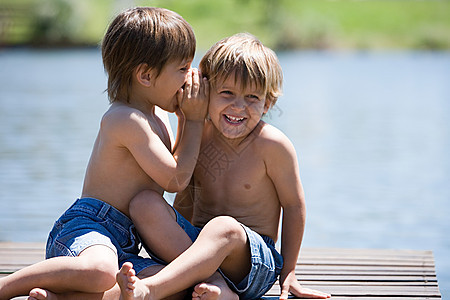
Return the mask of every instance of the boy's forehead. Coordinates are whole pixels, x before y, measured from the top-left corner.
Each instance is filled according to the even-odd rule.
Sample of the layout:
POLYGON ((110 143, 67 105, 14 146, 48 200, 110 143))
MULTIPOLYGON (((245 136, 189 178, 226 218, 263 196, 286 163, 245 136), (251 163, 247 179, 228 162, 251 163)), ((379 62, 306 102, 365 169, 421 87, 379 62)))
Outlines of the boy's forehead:
POLYGON ((180 65, 192 64, 193 60, 193 57, 187 57, 189 58, 184 58, 180 60, 180 65))
POLYGON ((188 58, 184 58, 174 59, 168 62, 168 64, 172 64, 178 66, 184 66, 188 64, 191 64, 193 60, 193 58, 189 57, 188 58))
POLYGON ((264 88, 255 80, 247 79, 245 82, 244 78, 235 72, 227 74, 223 74, 216 78, 215 83, 216 87, 224 87, 236 89, 240 89, 242 91, 246 91, 255 93, 259 93, 264 94, 264 88))
POLYGON ((161 72, 165 71, 166 70, 174 70, 183 67, 187 66, 189 63, 189 65, 192 63, 193 59, 189 58, 186 58, 182 59, 173 59, 166 62, 162 67, 160 71, 161 72))

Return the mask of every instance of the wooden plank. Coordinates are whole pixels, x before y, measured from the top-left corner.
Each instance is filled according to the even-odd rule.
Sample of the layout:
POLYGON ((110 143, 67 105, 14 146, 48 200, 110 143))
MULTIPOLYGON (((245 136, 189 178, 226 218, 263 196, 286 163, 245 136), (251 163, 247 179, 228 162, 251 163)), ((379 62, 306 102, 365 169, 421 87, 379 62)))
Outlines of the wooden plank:
MULTIPOLYGON (((432 299, 441 299, 434 263, 433 251, 425 250, 360 249, 308 248, 302 249, 297 263, 296 274, 303 286, 331 293, 334 299, 380 300, 393 299, 409 299, 413 300, 432 299)), ((0 278, 28 265, 42 260, 44 256, 44 244, 38 243, 6 243, 0 242, 0 278)), ((267 294, 265 299, 278 299, 280 288, 277 282, 267 294)), ((26 297, 20 297, 15 299, 26 299, 26 297)))
MULTIPOLYGON (((349 285, 345 286, 321 285, 313 285, 305 284, 304 287, 320 290, 331 294, 334 296, 378 296, 389 297, 393 296, 424 297, 440 297, 439 289, 436 287, 410 286, 373 286, 369 285, 365 286, 361 286, 349 285)), ((271 296, 280 295, 280 290, 279 286, 275 286, 266 294, 271 296)))
POLYGON ((434 283, 438 282, 436 276, 390 276, 384 275, 380 276, 364 275, 345 276, 325 274, 319 275, 297 276, 301 281, 315 281, 319 280, 334 281, 343 281, 347 282, 350 281, 357 282, 355 281, 372 282, 384 282, 388 283, 397 282, 407 282, 434 283))
POLYGON ((355 249, 355 252, 340 251, 332 252, 319 251, 315 252, 309 251, 302 251, 298 259, 319 258, 335 258, 340 259, 345 258, 358 259, 362 258, 379 259, 379 258, 386 259, 433 259, 432 252, 426 251, 419 251, 416 253, 412 253, 408 251, 399 250, 398 254, 390 251, 375 251, 369 249, 365 250, 361 249, 355 249))
POLYGON ((368 265, 361 266, 357 266, 349 265, 345 266, 327 265, 297 265, 297 269, 301 271, 303 270, 307 271, 320 270, 336 270, 357 271, 361 271, 365 270, 374 271, 379 270, 383 271, 390 270, 396 270, 403 271, 407 272, 415 270, 427 271, 434 272, 435 269, 434 266, 409 266, 399 267, 387 265, 385 266, 366 266, 368 265))
MULTIPOLYGON (((303 286, 331 293, 335 299, 441 299, 434 266, 434 258, 431 251, 413 250, 358 249, 330 249, 303 249, 299 258, 296 273, 303 286)), ((279 295, 280 287, 276 284, 267 295, 274 296, 279 295)))
POLYGON ((389 261, 377 260, 379 261, 371 260, 372 261, 366 260, 367 261, 359 260, 348 260, 342 259, 344 260, 323 260, 311 261, 307 262, 303 261, 297 266, 301 266, 299 267, 310 265, 316 266, 320 265, 333 266, 382 266, 386 265, 398 267, 409 266, 409 267, 413 266, 422 267, 433 267, 434 263, 431 261, 428 262, 424 261, 419 261, 415 262, 411 261, 389 261))
POLYGON ((362 281, 356 280, 358 281, 349 280, 345 281, 345 280, 340 281, 326 280, 317 280, 300 280, 301 285, 313 285, 317 286, 322 285, 345 286, 351 285, 355 285, 368 286, 366 285, 375 286, 421 286, 438 287, 438 283, 436 282, 410 281, 412 282, 406 281, 394 281, 390 282, 382 281, 362 281))
POLYGON ((436 272, 428 270, 429 271, 414 269, 409 269, 411 270, 405 269, 398 270, 388 269, 366 270, 343 270, 341 271, 337 269, 329 269, 321 270, 323 269, 313 270, 303 270, 297 267, 296 272, 297 276, 316 275, 324 274, 341 275, 384 275, 389 275, 396 276, 394 275, 415 276, 434 276, 436 272))
POLYGON ((345 255, 349 255, 351 256, 360 254, 366 256, 386 255, 403 256, 401 255, 414 256, 421 255, 428 256, 432 256, 433 252, 430 250, 423 250, 401 249, 389 249, 359 248, 314 248, 303 248, 301 251, 301 255, 313 254, 320 253, 321 255, 326 254, 336 255, 338 256, 345 255))
MULTIPOLYGON (((391 296, 387 297, 381 296, 361 296, 363 297, 357 296, 336 296, 334 294, 330 300, 353 300, 351 299, 360 300, 426 300, 424 299, 431 300, 429 299, 435 300, 442 299, 439 297, 440 298, 430 297, 425 297, 421 296, 419 297, 415 297, 407 296, 409 297, 397 296, 391 296)), ((268 295, 261 299, 266 300, 279 300, 279 296, 272 296, 268 295)), ((316 300, 318 299, 302 298, 300 299, 305 300, 316 300)), ((298 299, 300 298, 295 298, 291 297, 288 299, 298 299)), ((23 298, 19 300, 26 299, 27 298, 23 298)))

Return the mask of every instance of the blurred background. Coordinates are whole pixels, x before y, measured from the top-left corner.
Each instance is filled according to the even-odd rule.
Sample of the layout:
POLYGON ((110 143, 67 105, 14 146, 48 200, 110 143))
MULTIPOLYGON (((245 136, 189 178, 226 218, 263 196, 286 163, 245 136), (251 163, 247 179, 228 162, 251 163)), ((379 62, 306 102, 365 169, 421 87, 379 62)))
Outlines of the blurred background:
POLYGON ((123 8, 140 5, 161 6, 178 12, 195 28, 199 49, 207 49, 215 42, 223 37, 242 31, 250 32, 257 36, 268 46, 278 50, 305 49, 398 49, 447 50, 450 46, 450 39, 449 35, 450 21, 449 15, 450 7, 449 1, 416 1, 412 0, 366 1, 283 0, 221 0, 217 1, 191 0, 140 1, 136 0, 1 0, 0 5, 0 41, 3 46, 29 45, 42 47, 97 46, 109 22, 123 8))
MULTIPOLYGON (((307 201, 307 223, 303 247, 389 248, 398 249, 425 249, 434 251, 439 284, 444 300, 450 293, 450 117, 450 1, 379 0, 363 1, 287 0, 169 0, 163 1, 87 0, 0 0, 0 241, 44 242, 54 221, 80 194, 84 173, 103 112, 107 109, 106 82, 98 46, 111 19, 122 9, 139 5, 164 7, 179 12, 193 27, 198 41, 195 67, 206 50, 219 39, 243 31, 252 33, 277 52, 284 72, 284 94, 266 117, 266 121, 278 127, 289 136, 297 150, 307 201)), ((169 203, 174 195, 167 195, 169 203)))

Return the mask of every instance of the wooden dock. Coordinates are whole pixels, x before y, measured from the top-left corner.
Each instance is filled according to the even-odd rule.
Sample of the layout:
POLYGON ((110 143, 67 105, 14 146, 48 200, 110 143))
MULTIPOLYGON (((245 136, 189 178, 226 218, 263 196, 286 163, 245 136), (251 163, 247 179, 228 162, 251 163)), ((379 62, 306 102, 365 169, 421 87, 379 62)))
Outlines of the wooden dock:
MULTIPOLYGON (((407 299, 411 300, 428 299, 441 299, 435 269, 434 259, 432 251, 410 250, 368 249, 324 249, 304 248, 300 255, 296 271, 297 275, 303 286, 323 291, 332 294, 332 299, 355 299, 359 300, 392 299, 407 299)), ((40 261, 44 256, 44 245, 40 243, 9 243, 1 242, 0 247, 0 277, 11 273, 30 264, 40 261)), ((280 289, 277 283, 267 294, 266 299, 278 299, 280 289)), ((26 299, 23 297, 14 299, 26 299)))

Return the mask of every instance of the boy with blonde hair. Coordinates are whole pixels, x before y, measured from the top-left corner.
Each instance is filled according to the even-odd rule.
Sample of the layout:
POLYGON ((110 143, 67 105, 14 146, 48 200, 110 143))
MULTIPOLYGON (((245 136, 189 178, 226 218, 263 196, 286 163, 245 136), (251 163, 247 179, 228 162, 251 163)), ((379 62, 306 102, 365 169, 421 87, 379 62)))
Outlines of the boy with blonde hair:
POLYGON ((157 274, 142 280, 136 277, 131 263, 124 264, 117 277, 122 293, 122 299, 160 299, 194 285, 193 299, 258 299, 268 291, 280 275, 281 299, 287 299, 289 291, 297 297, 328 298, 328 294, 302 287, 296 279, 295 268, 303 236, 305 220, 305 203, 295 149, 292 144, 282 132, 260 119, 273 106, 281 93, 282 71, 275 53, 250 34, 238 34, 217 43, 204 55, 199 67, 211 84, 209 111, 209 119, 205 124, 199 158, 188 188, 176 196, 173 209, 155 193, 146 191, 136 196, 130 204, 130 213, 148 248, 158 257, 170 263, 157 274), (283 212, 281 244, 281 254, 275 249, 281 212, 283 212), (229 291, 219 272, 233 292, 229 291))
POLYGON ((20 295, 29 295, 29 299, 84 299, 119 298, 120 288, 112 289, 116 282, 116 274, 126 260, 133 263, 139 276, 147 277, 160 270, 161 266, 150 259, 139 256, 139 240, 129 214, 129 203, 134 196, 143 190, 149 189, 161 194, 165 191, 177 192, 186 188, 196 163, 208 104, 209 88, 207 80, 202 78, 198 71, 190 67, 195 53, 195 37, 191 26, 178 14, 162 8, 138 7, 119 14, 109 26, 102 44, 103 63, 108 76, 108 94, 111 105, 103 116, 87 169, 81 196, 55 223, 47 241, 46 260, 28 267, 0 280, 0 299, 8 299, 20 295), (173 151, 167 124, 156 112, 157 107, 170 112, 177 112, 183 119, 183 136, 178 135, 177 143, 173 151), (109 296, 104 292, 110 290, 109 296))

